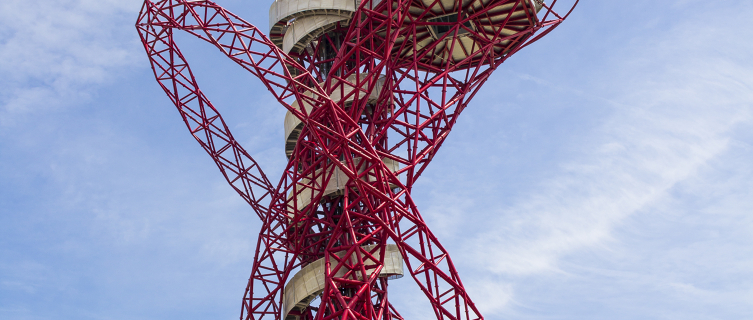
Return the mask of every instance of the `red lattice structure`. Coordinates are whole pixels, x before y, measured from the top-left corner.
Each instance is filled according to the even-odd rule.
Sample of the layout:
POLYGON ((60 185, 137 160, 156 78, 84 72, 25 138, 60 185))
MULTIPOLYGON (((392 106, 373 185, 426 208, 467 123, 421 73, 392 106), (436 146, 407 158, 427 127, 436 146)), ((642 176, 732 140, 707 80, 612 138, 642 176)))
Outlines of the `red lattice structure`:
POLYGON ((536 0, 355 0, 276 0, 270 10, 270 36, 211 1, 145 0, 136 25, 159 84, 177 108, 192 135, 209 154, 232 187, 247 201, 262 221, 251 274, 242 304, 241 320, 403 319, 388 299, 388 281, 410 275, 431 304, 437 319, 484 319, 465 290, 450 256, 427 226, 411 196, 412 187, 434 157, 464 109, 492 73, 506 59, 556 28, 578 3, 568 5, 565 16, 554 12, 557 0, 549 4, 536 0), (178 29, 213 44, 237 64, 257 77, 288 111, 285 121, 285 149, 289 162, 278 184, 273 184, 246 150, 235 140, 222 116, 200 89, 172 34, 178 29))

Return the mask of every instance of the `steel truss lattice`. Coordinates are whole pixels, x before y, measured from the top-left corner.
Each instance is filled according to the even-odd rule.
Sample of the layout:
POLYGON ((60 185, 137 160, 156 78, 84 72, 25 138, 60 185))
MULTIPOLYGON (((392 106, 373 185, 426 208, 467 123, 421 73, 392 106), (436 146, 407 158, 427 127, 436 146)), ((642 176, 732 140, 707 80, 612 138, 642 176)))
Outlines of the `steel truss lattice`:
MULTIPOLYGON (((251 274, 243 300, 241 319, 307 320, 340 319, 403 319, 388 299, 388 280, 404 275, 403 264, 431 304, 437 319, 484 319, 468 295, 449 256, 420 215, 411 196, 412 187, 438 151, 459 116, 493 71, 509 57, 547 34, 565 20, 578 0, 562 16, 553 10, 558 0, 549 4, 535 0, 364 0, 345 3, 340 11, 300 10, 271 22, 269 35, 210 1, 166 0, 145 0, 136 25, 157 80, 180 113, 191 134, 210 155, 230 185, 247 201, 262 221, 251 274), (258 78, 289 112, 286 122, 286 151, 290 160, 278 184, 272 184, 261 168, 232 135, 224 119, 202 91, 174 39, 175 30, 184 31, 214 45, 237 64, 258 78), (299 298, 294 280, 311 281, 304 273, 311 270, 319 283, 299 290, 309 295, 299 298), (327 25, 313 25, 327 18, 327 25), (328 17, 314 17, 324 11, 328 17)), ((295 0, 275 0, 278 5, 295 0)))

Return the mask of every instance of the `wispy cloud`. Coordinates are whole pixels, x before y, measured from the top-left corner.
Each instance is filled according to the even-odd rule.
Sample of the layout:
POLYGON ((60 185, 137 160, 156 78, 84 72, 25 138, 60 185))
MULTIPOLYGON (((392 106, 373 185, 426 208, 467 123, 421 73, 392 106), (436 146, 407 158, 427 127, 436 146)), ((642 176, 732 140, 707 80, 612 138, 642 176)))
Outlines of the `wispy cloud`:
MULTIPOLYGON (((562 268, 562 258, 581 250, 596 248, 609 249, 615 242, 614 229, 623 224, 627 218, 664 202, 672 201, 669 192, 679 184, 694 179, 700 170, 729 150, 741 128, 748 128, 753 122, 753 67, 738 53, 753 52, 753 44, 739 39, 753 37, 751 30, 739 30, 742 34, 726 34, 724 30, 685 21, 677 25, 669 32, 657 37, 641 39, 640 46, 625 46, 622 54, 611 57, 615 68, 604 73, 608 78, 592 79, 593 87, 572 93, 581 96, 593 92, 593 101, 612 109, 612 113, 584 139, 575 142, 576 158, 561 162, 554 175, 540 182, 538 190, 522 196, 508 208, 492 210, 488 222, 478 229, 479 234, 466 242, 466 250, 458 256, 484 273, 492 272, 501 278, 476 276, 484 286, 472 285, 473 292, 486 293, 489 286, 496 286, 506 295, 515 291, 514 280, 536 275, 569 273, 562 268)), ((489 313, 499 312, 516 298, 480 299, 478 304, 489 313)), ((704 294, 691 286, 678 284, 674 288, 697 294, 704 294)), ((745 14, 724 15, 730 21, 743 21, 745 14)), ((443 212, 454 212, 444 207, 443 212)), ((459 203, 463 210, 469 207, 459 203)))
POLYGON ((0 65, 0 85, 4 88, 0 92, 0 120, 4 123, 11 121, 12 116, 66 105, 88 99, 95 85, 111 82, 118 78, 115 72, 122 71, 121 67, 133 64, 135 60, 133 48, 135 43, 123 39, 137 40, 132 28, 127 28, 139 7, 139 0, 71 0, 63 1, 41 0, 37 1, 9 0, 0 3, 0 65))

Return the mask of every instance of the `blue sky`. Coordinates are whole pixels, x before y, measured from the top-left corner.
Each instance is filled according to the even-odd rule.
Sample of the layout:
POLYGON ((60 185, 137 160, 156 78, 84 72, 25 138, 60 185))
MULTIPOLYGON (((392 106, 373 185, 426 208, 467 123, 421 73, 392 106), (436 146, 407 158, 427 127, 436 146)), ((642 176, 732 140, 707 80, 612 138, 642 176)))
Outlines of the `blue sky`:
MULTIPOLYGON (((463 115, 441 152, 413 190, 420 210, 452 255, 466 285, 487 319, 753 319, 753 128, 753 2, 688 1, 583 1, 567 22, 543 40, 521 52, 498 69, 463 115)), ((153 79, 134 27, 139 0, 3 0, 0 11, 0 319, 237 319, 259 227, 258 219, 225 182, 209 158, 187 132, 178 115, 153 79)), ((181 41, 203 89, 231 122, 232 130, 272 178, 284 167, 282 109, 258 82, 204 43, 182 36, 181 41)), ((427 306, 408 277, 391 283, 391 299, 407 319, 431 319, 427 306)), ((267 26, 267 1, 217 0, 222 5, 258 26, 267 26)))

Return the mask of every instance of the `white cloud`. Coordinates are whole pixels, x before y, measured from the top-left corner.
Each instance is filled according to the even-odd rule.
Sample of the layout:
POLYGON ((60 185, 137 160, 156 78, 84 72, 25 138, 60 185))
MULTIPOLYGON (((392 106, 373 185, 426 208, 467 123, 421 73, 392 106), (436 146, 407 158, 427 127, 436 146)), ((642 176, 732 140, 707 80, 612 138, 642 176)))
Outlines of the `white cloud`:
POLYGON ((66 105, 88 99, 94 85, 110 82, 118 78, 115 73, 123 70, 123 66, 131 65, 135 61, 134 50, 137 38, 132 26, 140 1, 134 0, 73 0, 63 1, 41 0, 37 1, 15 0, 5 0, 0 3, 0 62, 0 84, 4 88, 0 94, 0 118, 5 124, 12 120, 11 116, 66 105))
MULTIPOLYGON (((671 200, 670 191, 679 184, 691 180, 712 161, 729 150, 741 128, 748 128, 753 122, 753 67, 737 53, 753 51, 753 44, 739 40, 753 37, 752 30, 741 30, 736 34, 728 34, 722 29, 682 22, 662 37, 641 39, 640 46, 625 48, 624 55, 612 57, 616 66, 607 79, 594 79, 593 96, 607 96, 612 102, 613 114, 584 141, 577 141, 580 156, 561 164, 559 172, 543 182, 538 190, 521 198, 507 209, 496 210, 496 216, 479 229, 481 234, 468 240, 466 253, 460 255, 485 271, 504 277, 495 284, 502 288, 527 276, 566 273, 560 261, 568 255, 590 248, 609 250, 617 240, 612 232, 630 216, 671 200)), ((483 311, 494 313, 507 305, 510 299, 491 300, 483 298, 478 302, 483 311)), ((693 293, 703 293, 679 282, 671 287, 693 293)), ((744 14, 727 17, 731 22, 744 19, 744 14)), ((474 292, 486 292, 484 288, 472 286, 474 292)))

